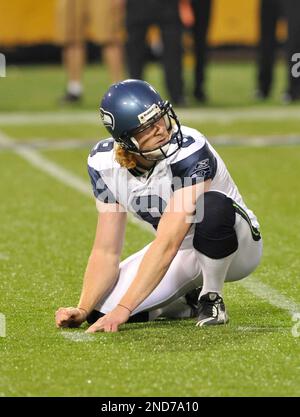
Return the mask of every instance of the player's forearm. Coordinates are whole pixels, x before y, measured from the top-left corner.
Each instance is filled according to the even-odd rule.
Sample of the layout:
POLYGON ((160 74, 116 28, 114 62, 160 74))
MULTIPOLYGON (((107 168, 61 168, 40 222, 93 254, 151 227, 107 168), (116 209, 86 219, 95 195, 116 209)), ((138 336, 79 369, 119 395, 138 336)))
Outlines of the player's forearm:
POLYGON ((145 254, 139 268, 136 276, 126 293, 120 301, 121 304, 127 307, 132 311, 147 298, 147 297, 158 285, 166 273, 179 248, 165 242, 158 241, 154 241, 145 254))
POLYGON ((119 272, 119 262, 120 260, 118 256, 114 254, 109 254, 99 251, 95 252, 92 252, 88 262, 84 277, 83 286, 79 303, 78 302, 78 307, 85 309, 89 313, 91 312, 100 299, 104 297, 106 293, 110 290, 115 283, 119 272))

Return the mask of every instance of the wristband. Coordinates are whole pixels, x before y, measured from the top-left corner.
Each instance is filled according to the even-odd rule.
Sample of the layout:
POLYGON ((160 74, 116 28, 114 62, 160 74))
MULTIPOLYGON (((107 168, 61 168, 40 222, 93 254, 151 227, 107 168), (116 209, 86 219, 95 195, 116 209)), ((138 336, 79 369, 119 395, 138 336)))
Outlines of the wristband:
POLYGON ((125 305, 119 304, 117 305, 120 306, 126 309, 131 313, 132 313, 132 310, 131 310, 127 307, 125 305))

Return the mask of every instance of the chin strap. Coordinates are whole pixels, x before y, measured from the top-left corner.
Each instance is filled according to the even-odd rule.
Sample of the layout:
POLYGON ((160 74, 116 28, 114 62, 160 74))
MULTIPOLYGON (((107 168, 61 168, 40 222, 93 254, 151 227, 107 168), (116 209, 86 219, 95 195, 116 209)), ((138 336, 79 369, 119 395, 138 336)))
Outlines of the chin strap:
POLYGON ((142 152, 141 150, 139 153, 140 155, 147 160, 153 160, 153 161, 165 159, 169 156, 167 156, 168 149, 169 151, 170 142, 168 142, 168 143, 158 148, 151 151, 142 152))

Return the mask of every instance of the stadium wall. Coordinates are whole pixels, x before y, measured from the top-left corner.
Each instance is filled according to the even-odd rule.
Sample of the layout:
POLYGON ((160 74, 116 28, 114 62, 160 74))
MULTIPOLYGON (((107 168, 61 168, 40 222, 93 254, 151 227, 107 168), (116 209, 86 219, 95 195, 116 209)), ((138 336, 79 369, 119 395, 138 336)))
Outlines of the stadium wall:
MULTIPOLYGON (((0 45, 6 47, 13 47, 19 45, 50 44, 55 43, 55 6, 56 0, 46 0, 42 1, 32 0, 10 0, 10 1, 0 1, 0 45)), ((259 34, 258 21, 258 10, 259 0, 214 0, 212 19, 209 35, 209 40, 210 46, 217 47, 225 45, 237 45, 254 46, 257 42, 259 34)), ((284 28, 279 28, 279 38, 283 38, 285 34, 284 28)))

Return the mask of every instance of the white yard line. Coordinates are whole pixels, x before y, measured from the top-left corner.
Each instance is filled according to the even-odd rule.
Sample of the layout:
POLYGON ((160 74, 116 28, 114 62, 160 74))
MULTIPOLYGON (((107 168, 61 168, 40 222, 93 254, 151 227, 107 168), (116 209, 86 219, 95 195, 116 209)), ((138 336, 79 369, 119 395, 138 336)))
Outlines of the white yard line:
MULTIPOLYGON (((27 147, 32 149, 43 150, 64 150, 73 149, 88 148, 92 148, 96 144, 96 140, 92 141, 89 139, 75 139, 71 138, 55 140, 47 138, 38 138, 28 141, 15 141, 13 148, 17 146, 27 147)), ((6 148, 10 149, 9 147, 6 148)), ((299 139, 300 141, 300 136, 299 139)), ((0 148, 1 150, 1 145, 0 148)))
POLYGON ((88 185, 87 182, 78 177, 77 177, 68 171, 54 163, 48 160, 35 150, 29 148, 25 146, 16 146, 13 148, 14 142, 12 139, 0 132, 0 145, 9 147, 15 150, 14 152, 31 164, 40 170, 59 180, 61 182, 77 190, 86 195, 91 196, 91 189, 88 185))
POLYGON ((254 147, 277 146, 283 146, 300 145, 300 135, 296 134, 287 134, 289 135, 284 135, 276 136, 278 135, 260 136, 253 136, 235 137, 235 135, 222 135, 214 136, 208 139, 213 145, 222 146, 237 146, 254 147))
POLYGON ((298 119, 300 114, 300 108, 281 107, 267 108, 258 108, 234 109, 182 109, 177 112, 180 119, 186 122, 207 122, 211 121, 221 123, 228 123, 236 121, 269 120, 285 120, 298 119))
POLYGON ((80 112, 74 111, 72 112, 66 112, 62 113, 54 112, 36 112, 24 113, 20 112, 14 113, 4 113, 0 114, 0 125, 33 125, 56 124, 58 125, 63 124, 79 124, 83 123, 94 124, 101 124, 100 116, 96 112, 84 111, 80 112))
MULTIPOLYGON (((11 149, 22 158, 38 169, 44 172, 63 183, 89 197, 93 197, 91 187, 87 182, 55 163, 50 161, 35 150, 27 147, 18 145, 14 146, 14 140, 9 137, 0 131, 0 146, 7 147, 11 149)), ((152 227, 148 224, 141 222, 129 213, 128 214, 128 219, 133 223, 139 224, 139 226, 148 231, 153 231, 152 227)))
POLYGON ((62 336, 68 340, 72 341, 73 342, 92 342, 97 340, 96 338, 89 334, 83 332, 79 330, 77 331, 66 331, 62 330, 61 333, 62 336))
POLYGON ((285 296, 279 292, 268 285, 263 283, 253 276, 240 281, 240 285, 241 285, 256 296, 261 299, 273 306, 281 309, 286 311, 292 316, 297 313, 300 313, 300 305, 291 299, 285 296))
MULTIPOLYGON (((300 135, 295 135, 291 134, 289 135, 283 135, 279 136, 275 135, 271 136, 250 136, 238 137, 227 135, 223 135, 213 136, 209 138, 209 142, 213 145, 217 146, 248 147, 282 146, 300 145, 300 135)), ((12 143, 11 141, 7 142, 7 141, 0 142, 0 151, 11 150, 14 152, 19 148, 22 152, 26 149, 33 150, 62 150, 87 148, 91 148, 95 145, 96 141, 92 141, 87 139, 73 139, 73 138, 57 140, 52 140, 48 138, 38 138, 28 141, 22 141, 16 140, 12 143)))
MULTIPOLYGON (((82 193, 83 194, 91 197, 92 194, 87 182, 56 164, 48 160, 36 151, 31 149, 27 149, 17 146, 14 151, 33 166, 46 173, 68 186, 82 193)), ((300 313, 300 305, 289 298, 283 295, 276 290, 253 277, 240 281, 240 284, 249 291, 258 297, 272 305, 285 311, 293 316, 296 313, 300 313)), ((0 132, 0 145, 13 145, 13 140, 0 132)), ((153 229, 144 223, 130 216, 130 221, 134 220, 139 226, 153 233, 153 229)), ((73 336, 65 336, 70 334, 65 332, 64 336, 71 340, 73 336)), ((74 340, 78 342, 82 340, 74 340)), ((73 337, 76 339, 76 335, 73 337)), ((89 335, 84 335, 85 337, 89 335)))
POLYGON ((281 327, 263 326, 255 326, 249 325, 247 326, 237 326, 233 329, 235 330, 242 333, 249 332, 255 332, 274 333, 286 333, 284 334, 290 333, 291 330, 289 328, 285 327, 281 327))
MULTIPOLYGON (((285 120, 298 119, 300 114, 300 107, 279 106, 271 108, 257 107, 241 109, 205 109, 201 108, 181 109, 174 109, 183 123, 190 122, 201 122, 210 121, 222 123, 226 123, 243 120, 245 121, 260 120, 285 120)), ((59 124, 65 124, 70 123, 75 124, 84 123, 100 125, 100 117, 96 110, 94 111, 82 111, 64 112, 60 113, 56 112, 34 112, 24 113, 20 112, 4 113, 0 114, 0 125, 28 125, 59 124)))

